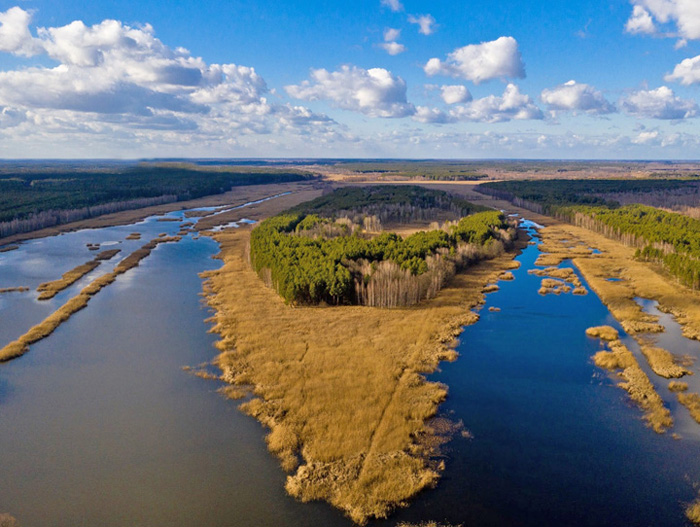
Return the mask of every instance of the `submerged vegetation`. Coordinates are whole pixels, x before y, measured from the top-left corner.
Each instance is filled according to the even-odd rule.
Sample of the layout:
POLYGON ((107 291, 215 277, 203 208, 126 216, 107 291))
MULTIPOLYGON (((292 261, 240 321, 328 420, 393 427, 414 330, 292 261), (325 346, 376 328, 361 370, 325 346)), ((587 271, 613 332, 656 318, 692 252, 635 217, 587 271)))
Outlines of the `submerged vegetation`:
POLYGON ((380 230, 381 215, 390 220, 431 219, 441 211, 460 215, 478 209, 464 200, 450 198, 446 193, 411 187, 372 187, 363 189, 345 189, 317 199, 261 223, 251 234, 250 259, 255 271, 289 303, 304 304, 356 304, 385 307, 409 305, 434 296, 457 271, 481 259, 497 256, 511 242, 514 235, 502 213, 496 211, 480 212, 445 224, 442 229, 417 232, 405 238, 390 232, 373 235, 366 232, 380 230))

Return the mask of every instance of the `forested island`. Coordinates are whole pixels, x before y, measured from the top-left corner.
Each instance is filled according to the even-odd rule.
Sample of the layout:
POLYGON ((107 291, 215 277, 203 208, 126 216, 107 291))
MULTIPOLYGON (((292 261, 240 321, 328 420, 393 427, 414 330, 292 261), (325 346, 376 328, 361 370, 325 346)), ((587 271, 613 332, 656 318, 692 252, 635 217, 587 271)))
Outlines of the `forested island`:
POLYGON ((444 192, 409 186, 383 186, 343 189, 266 220, 251 233, 250 259, 257 273, 288 302, 300 304, 355 304, 386 307, 406 306, 434 296, 455 273, 482 259, 496 256, 512 244, 515 231, 500 211, 487 211, 462 199, 453 197, 444 192), (382 228, 383 223, 410 223, 419 220, 436 220, 452 216, 440 226, 434 221, 431 230, 421 230, 405 237, 382 228))

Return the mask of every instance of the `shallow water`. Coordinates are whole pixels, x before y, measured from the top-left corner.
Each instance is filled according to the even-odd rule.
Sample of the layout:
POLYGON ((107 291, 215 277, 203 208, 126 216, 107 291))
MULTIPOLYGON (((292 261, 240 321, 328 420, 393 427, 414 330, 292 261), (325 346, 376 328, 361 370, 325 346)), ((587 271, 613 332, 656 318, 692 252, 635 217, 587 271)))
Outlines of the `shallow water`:
MULTIPOLYGON (((161 245, 144 261, 94 297, 89 305, 23 357, 0 366, 0 511, 16 515, 23 527, 126 526, 350 526, 350 522, 325 504, 298 504, 283 492, 285 476, 264 445, 262 428, 217 393, 218 383, 200 379, 182 370, 213 359, 215 335, 208 334, 198 272, 218 267, 216 243, 205 237, 195 240, 190 235, 178 243, 161 245)), ((473 438, 456 437, 445 450, 446 471, 437 488, 424 493, 388 521, 370 522, 378 527, 403 521, 438 520, 468 526, 684 526, 683 503, 694 499, 693 484, 700 481, 700 439, 682 429, 683 441, 657 435, 643 425, 640 411, 626 402, 625 394, 589 360, 601 346, 583 333, 591 325, 610 324, 623 332, 596 296, 538 295, 540 278, 526 273, 534 264, 539 248, 527 246, 513 281, 500 282, 500 291, 488 295, 478 323, 465 329, 459 348, 460 358, 430 377, 450 385, 449 399, 440 409, 453 420, 462 420, 473 438)), ((161 232, 177 233, 179 222, 158 222, 152 218, 140 224, 79 232, 27 242, 17 251, 0 254, 0 287, 38 285, 93 257, 85 243, 118 241, 123 253, 49 302, 36 302, 36 292, 0 295, 0 341, 9 341, 61 304, 89 280, 161 232), (123 240, 131 231, 144 233, 140 242, 123 240)))

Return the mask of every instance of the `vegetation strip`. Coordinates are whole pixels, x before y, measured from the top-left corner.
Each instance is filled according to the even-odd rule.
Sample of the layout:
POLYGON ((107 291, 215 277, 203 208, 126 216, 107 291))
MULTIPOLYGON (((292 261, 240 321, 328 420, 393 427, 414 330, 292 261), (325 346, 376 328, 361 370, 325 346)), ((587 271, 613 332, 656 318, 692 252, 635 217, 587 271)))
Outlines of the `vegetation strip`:
POLYGON ((94 259, 76 267, 63 274, 61 279, 40 284, 36 290, 40 293, 37 300, 47 300, 52 298, 92 271, 99 266, 102 261, 109 260, 121 251, 120 249, 113 249, 100 252, 96 255, 94 259))
POLYGON ((116 280, 119 275, 138 265, 140 261, 147 257, 158 244, 179 241, 180 237, 163 237, 152 240, 141 248, 135 251, 119 262, 113 271, 97 278, 81 290, 79 294, 73 297, 40 323, 31 328, 27 333, 0 349, 0 362, 7 361, 25 354, 31 345, 48 336, 75 313, 86 307, 90 299, 102 289, 116 280))
POLYGON ((663 433, 673 425, 673 419, 648 377, 643 371, 631 351, 619 340, 609 342, 610 351, 600 351, 593 356, 596 366, 612 371, 620 370, 619 375, 621 380, 617 385, 628 392, 630 398, 645 411, 644 417, 650 427, 658 433, 663 433))

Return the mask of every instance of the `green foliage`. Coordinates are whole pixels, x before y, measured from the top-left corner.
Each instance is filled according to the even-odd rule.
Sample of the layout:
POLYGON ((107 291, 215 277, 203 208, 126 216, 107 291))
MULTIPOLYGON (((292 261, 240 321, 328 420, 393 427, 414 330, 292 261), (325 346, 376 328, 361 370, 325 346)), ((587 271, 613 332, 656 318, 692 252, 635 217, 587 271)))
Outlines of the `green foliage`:
POLYGON ((197 169, 190 167, 140 165, 142 166, 105 170, 46 170, 3 172, 0 176, 0 222, 27 218, 34 214, 45 211, 78 209, 108 203, 168 195, 175 196, 177 200, 186 200, 227 191, 236 186, 306 180, 310 175, 301 172, 270 169, 197 169))
MULTIPOLYGON (((423 231, 404 238, 394 233, 385 232, 373 238, 368 238, 355 234, 332 237, 318 236, 312 237, 301 234, 321 223, 332 221, 315 214, 300 213, 298 207, 286 213, 267 219, 254 229, 251 235, 251 258, 255 270, 259 273, 269 270, 271 280, 282 297, 288 302, 311 304, 323 302, 331 304, 349 304, 355 301, 355 280, 364 281, 366 276, 353 276, 350 270, 352 261, 365 260, 371 263, 391 261, 414 275, 420 275, 428 270, 427 258, 442 249, 453 250, 460 243, 484 245, 498 237, 497 229, 507 228, 504 215, 495 211, 482 212, 462 219, 448 233, 442 230, 423 231)), ((348 192, 359 199, 378 197, 362 189, 346 189, 336 192, 338 202, 350 207, 348 192)), ((301 209, 330 212, 329 208, 334 198, 314 200, 301 209)))
POLYGON ((579 180, 520 181, 491 183, 484 185, 493 191, 506 193, 509 198, 520 198, 543 206, 545 212, 576 222, 577 215, 583 215, 591 220, 581 223, 601 231, 607 235, 625 241, 641 242, 647 245, 637 251, 636 256, 641 259, 660 263, 684 284, 700 290, 700 221, 687 216, 639 204, 621 206, 602 197, 609 193, 639 193, 675 190, 696 184, 693 178, 678 180, 579 180))
POLYGON ((380 211, 387 212, 416 208, 424 211, 433 209, 453 212, 457 215, 461 216, 488 209, 471 203, 461 198, 453 196, 444 191, 434 190, 412 185, 383 185, 379 186, 341 188, 330 194, 323 196, 302 204, 289 211, 301 214, 315 214, 330 217, 336 217, 345 213, 355 213, 372 214, 380 211))
POLYGON ((372 161, 347 161, 335 164, 337 168, 360 173, 369 173, 417 179, 423 179, 439 181, 466 181, 484 179, 487 175, 479 172, 479 168, 469 163, 448 161, 412 161, 374 160, 372 161))

